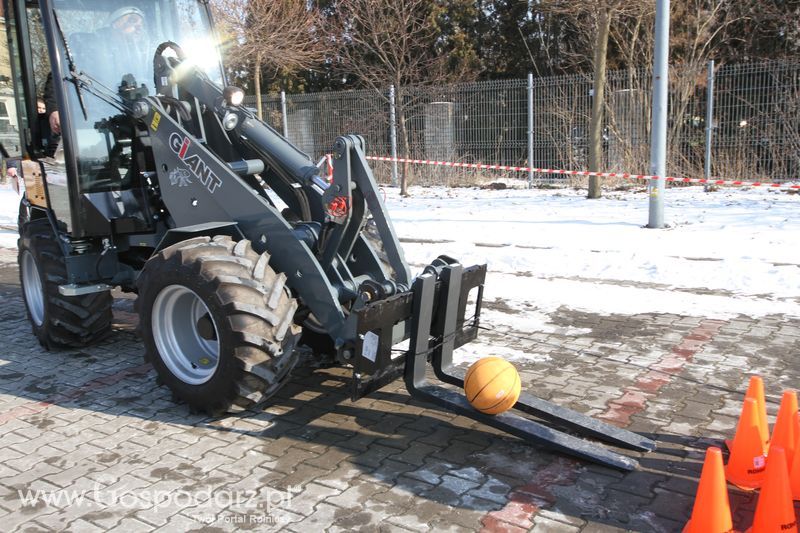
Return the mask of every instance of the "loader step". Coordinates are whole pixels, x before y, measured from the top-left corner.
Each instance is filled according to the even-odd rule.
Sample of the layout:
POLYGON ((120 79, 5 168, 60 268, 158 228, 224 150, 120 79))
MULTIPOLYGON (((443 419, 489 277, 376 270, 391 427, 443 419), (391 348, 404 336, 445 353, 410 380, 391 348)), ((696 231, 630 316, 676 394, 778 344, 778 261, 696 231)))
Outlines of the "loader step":
POLYGON ((82 296, 88 294, 107 291, 113 289, 113 287, 104 283, 86 284, 77 284, 73 283, 71 284, 63 284, 58 286, 59 293, 64 296, 82 296))

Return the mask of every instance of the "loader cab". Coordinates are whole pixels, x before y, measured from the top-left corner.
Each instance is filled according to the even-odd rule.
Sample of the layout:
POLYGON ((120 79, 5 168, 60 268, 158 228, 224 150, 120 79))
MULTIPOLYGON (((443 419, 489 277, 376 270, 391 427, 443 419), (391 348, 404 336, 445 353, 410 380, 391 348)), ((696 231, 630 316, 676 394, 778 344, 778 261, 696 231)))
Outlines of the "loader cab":
POLYGON ((215 82, 223 84, 223 74, 206 2, 195 0, 38 0, 4 0, 9 51, 18 106, 17 121, 24 156, 42 162, 49 206, 62 233, 73 239, 101 238, 118 234, 145 234, 154 232, 154 214, 149 207, 143 180, 152 166, 131 119, 97 94, 96 88, 127 95, 131 99, 154 94, 153 56, 157 46, 166 40, 178 43, 215 82), (49 114, 56 109, 60 119, 60 132, 51 131, 49 114), (48 100, 47 113, 39 113, 37 100, 48 100), (84 83, 73 82, 75 72, 84 75, 84 83))

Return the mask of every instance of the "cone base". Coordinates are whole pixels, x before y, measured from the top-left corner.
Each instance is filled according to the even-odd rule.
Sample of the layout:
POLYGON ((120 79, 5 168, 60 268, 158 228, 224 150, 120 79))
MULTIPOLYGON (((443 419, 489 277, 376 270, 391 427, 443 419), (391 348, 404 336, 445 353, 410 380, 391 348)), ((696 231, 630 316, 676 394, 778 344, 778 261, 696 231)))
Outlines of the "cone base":
MULTIPOLYGON (((690 529, 691 520, 689 520, 686 524, 682 531, 682 533, 689 533, 690 529)), ((733 528, 726 532, 727 533, 739 533, 739 531, 734 528, 733 528)), ((745 533, 750 533, 752 528, 751 528, 744 532, 745 533)))
POLYGON ((739 489, 748 492, 753 492, 758 491, 761 487, 762 484, 758 484, 760 485, 754 487, 752 486, 745 486, 747 485, 737 483, 731 480, 727 480, 727 482, 739 489))
POLYGON ((726 467, 726 481, 731 484, 742 490, 750 492, 760 489, 763 484, 764 476, 760 476, 760 479, 755 480, 751 479, 734 479, 730 478, 726 467))

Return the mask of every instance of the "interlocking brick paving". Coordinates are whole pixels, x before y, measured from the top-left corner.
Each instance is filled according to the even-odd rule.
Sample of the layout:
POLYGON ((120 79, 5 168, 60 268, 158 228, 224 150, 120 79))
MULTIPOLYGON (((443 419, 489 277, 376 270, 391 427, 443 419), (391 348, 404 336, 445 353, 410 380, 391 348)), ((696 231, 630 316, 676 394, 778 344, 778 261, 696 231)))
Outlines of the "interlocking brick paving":
MULTIPOLYGON (((100 344, 82 350, 44 351, 33 338, 24 312, 13 254, 0 254, 0 316, 4 341, 0 350, 0 523, 3 531, 171 531, 284 530, 302 532, 352 530, 375 531, 680 531, 689 515, 704 450, 733 433, 749 373, 762 374, 767 387, 770 414, 774 416, 782 390, 799 382, 800 327, 796 319, 776 315, 757 319, 742 317, 721 321, 661 314, 602 316, 563 308, 553 317, 556 333, 516 332, 512 338, 489 322, 483 343, 510 346, 538 356, 535 362, 517 362, 526 391, 657 439, 659 449, 646 455, 624 452, 641 460, 639 471, 624 473, 557 455, 466 419, 411 399, 399 381, 357 402, 350 402, 347 369, 303 367, 269 405, 257 411, 218 419, 190 413, 186 406, 174 403, 168 390, 156 384, 154 373, 143 361, 131 295, 117 295, 114 334, 100 344), (52 499, 24 500, 38 493, 52 499)), ((751 524, 756 496, 730 489, 736 527, 743 530, 751 524)))

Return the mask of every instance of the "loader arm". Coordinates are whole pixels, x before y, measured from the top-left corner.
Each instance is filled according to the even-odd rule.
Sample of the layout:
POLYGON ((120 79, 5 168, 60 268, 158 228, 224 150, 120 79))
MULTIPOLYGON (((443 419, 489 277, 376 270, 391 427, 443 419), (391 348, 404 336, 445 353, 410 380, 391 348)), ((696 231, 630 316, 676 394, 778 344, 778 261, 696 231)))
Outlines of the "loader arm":
POLYGON ((356 339, 353 321, 348 321, 344 311, 361 299, 372 300, 410 290, 411 276, 378 187, 365 158, 362 138, 353 136, 337 138, 334 148, 334 177, 332 185, 322 179, 311 159, 244 107, 225 105, 222 90, 201 72, 189 70, 174 85, 183 102, 196 102, 193 112, 197 119, 205 122, 205 131, 235 117, 236 126, 226 132, 234 151, 241 155, 236 161, 224 161, 209 143, 197 137, 191 123, 163 105, 166 99, 155 96, 138 101, 135 107, 138 123, 147 129, 147 137, 154 158, 161 198, 176 230, 208 223, 234 223, 256 251, 270 253, 272 267, 286 275, 288 286, 296 293, 333 340, 337 349, 351 351, 356 339), (290 222, 247 178, 257 172, 281 197, 296 217, 311 217, 290 222), (369 217, 375 224, 388 264, 384 264, 363 231, 369 217), (330 213, 330 203, 343 201, 344 211, 338 215, 330 213))

